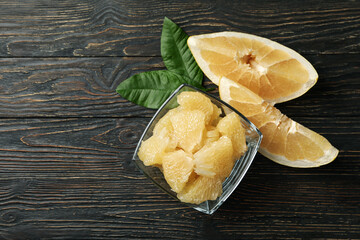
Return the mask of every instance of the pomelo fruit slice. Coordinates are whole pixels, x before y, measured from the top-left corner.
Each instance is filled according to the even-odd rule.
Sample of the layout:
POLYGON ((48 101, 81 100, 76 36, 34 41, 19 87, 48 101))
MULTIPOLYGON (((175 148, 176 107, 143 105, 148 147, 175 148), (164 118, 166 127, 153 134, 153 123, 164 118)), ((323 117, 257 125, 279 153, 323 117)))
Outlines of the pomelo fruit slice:
POLYGON ((277 109, 265 101, 247 88, 225 77, 220 80, 219 90, 220 98, 229 104, 243 114, 259 128, 263 135, 263 139, 260 147, 259 152, 270 159, 280 164, 292 167, 300 167, 304 168, 311 167, 317 167, 332 162, 338 154, 338 150, 329 143, 325 138, 320 135, 285 116, 277 109))
POLYGON ((278 43, 265 38, 249 34, 237 32, 221 32, 216 33, 191 36, 188 40, 188 45, 195 59, 199 66, 205 74, 214 84, 218 85, 221 78, 226 77, 248 88, 265 100, 273 105, 273 104, 290 100, 300 96, 310 89, 316 82, 318 78, 318 74, 312 65, 303 57, 293 50, 278 43))

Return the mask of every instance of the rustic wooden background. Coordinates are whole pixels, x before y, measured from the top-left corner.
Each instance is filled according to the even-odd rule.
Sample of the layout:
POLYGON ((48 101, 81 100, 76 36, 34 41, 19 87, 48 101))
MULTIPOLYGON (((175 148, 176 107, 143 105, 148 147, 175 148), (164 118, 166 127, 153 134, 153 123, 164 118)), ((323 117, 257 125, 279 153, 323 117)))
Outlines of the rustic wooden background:
POLYGON ((0 0, 0 239, 115 239, 119 238, 150 239, 236 239, 308 238, 360 239, 360 105, 360 1, 272 1, 268 3, 258 0, 231 1, 193 0, 158 1, 118 0, 64 0, 60 1, 42 0, 0 0), (338 158, 329 165, 314 169, 295 169, 278 165, 258 154, 240 186, 215 214, 211 216, 200 213, 181 204, 160 191, 129 162, 139 137, 154 112, 130 103, 115 93, 116 85, 136 73, 164 68, 160 55, 160 37, 163 19, 167 15, 190 35, 230 30, 256 34, 279 42, 299 52, 313 64, 320 76, 317 84, 303 97, 277 106, 288 116, 323 135, 340 150, 338 158))

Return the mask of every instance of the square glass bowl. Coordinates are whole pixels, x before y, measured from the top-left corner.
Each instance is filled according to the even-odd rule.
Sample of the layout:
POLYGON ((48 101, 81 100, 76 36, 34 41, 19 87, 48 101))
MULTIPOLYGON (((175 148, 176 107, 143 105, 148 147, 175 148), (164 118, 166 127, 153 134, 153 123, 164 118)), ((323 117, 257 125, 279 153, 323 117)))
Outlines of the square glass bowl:
POLYGON ((222 113, 220 116, 223 117, 227 114, 234 112, 239 115, 246 134, 246 141, 248 150, 243 154, 241 158, 237 160, 229 176, 223 183, 223 194, 215 200, 209 200, 197 205, 185 203, 189 206, 201 212, 208 214, 214 213, 225 201, 237 187, 246 173, 254 158, 261 143, 262 135, 253 123, 252 123, 240 113, 228 104, 209 94, 189 85, 183 84, 169 97, 155 114, 146 128, 139 141, 132 159, 137 167, 162 190, 169 194, 173 198, 178 199, 176 194, 167 183, 162 172, 156 166, 145 166, 138 156, 138 153, 141 143, 152 136, 154 127, 159 120, 170 110, 178 106, 177 97, 182 91, 191 91, 200 92, 208 97, 215 105, 221 109, 222 113))

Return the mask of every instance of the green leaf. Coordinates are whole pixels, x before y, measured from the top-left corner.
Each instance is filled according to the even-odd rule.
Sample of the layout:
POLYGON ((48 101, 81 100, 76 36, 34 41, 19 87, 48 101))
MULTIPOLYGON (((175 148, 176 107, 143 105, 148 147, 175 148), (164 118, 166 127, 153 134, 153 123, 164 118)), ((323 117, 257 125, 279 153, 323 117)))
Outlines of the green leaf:
POLYGON ((203 79, 203 74, 201 70, 198 66, 187 44, 187 40, 189 37, 184 31, 173 22, 165 16, 164 20, 161 38, 161 55, 164 63, 167 69, 190 79, 189 84, 196 86, 201 86, 203 79))
POLYGON ((126 80, 119 84, 116 90, 121 96, 134 103, 145 107, 154 109, 158 109, 169 96, 182 84, 186 82, 182 77, 175 73, 168 71, 164 70, 155 71, 145 72, 138 74, 134 75, 126 80))

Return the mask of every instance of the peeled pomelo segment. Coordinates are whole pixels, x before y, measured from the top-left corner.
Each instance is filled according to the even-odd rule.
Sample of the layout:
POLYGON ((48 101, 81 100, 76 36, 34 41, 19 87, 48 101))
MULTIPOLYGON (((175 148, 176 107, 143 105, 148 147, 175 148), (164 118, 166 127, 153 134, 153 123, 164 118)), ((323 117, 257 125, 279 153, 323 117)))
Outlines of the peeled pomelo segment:
POLYGON ((219 122, 221 113, 222 113, 221 109, 214 104, 212 104, 213 110, 213 112, 210 120, 209 125, 216 126, 217 123, 219 122))
POLYGON ((156 124, 153 130, 153 134, 155 135, 159 135, 162 130, 165 129, 169 132, 171 132, 173 131, 173 127, 170 118, 179 110, 175 108, 168 111, 156 124))
POLYGON ((202 147, 204 139, 205 129, 205 115, 202 111, 198 110, 183 110, 176 113, 170 118, 173 128, 173 136, 176 140, 178 142, 178 146, 188 153, 192 153, 196 151, 202 147))
POLYGON ((242 85, 250 89, 266 101, 272 104, 289 100, 300 96, 310 89, 316 82, 318 77, 317 72, 307 60, 295 51, 268 39, 249 34, 234 32, 218 32, 220 33, 207 34, 192 36, 188 39, 188 45, 196 61, 207 77, 214 83, 218 85, 221 78, 225 77, 242 85))
POLYGON ((209 124, 212 119, 213 115, 213 105, 210 99, 203 94, 198 92, 186 91, 187 92, 183 92, 178 95, 177 100, 180 106, 180 111, 181 109, 188 110, 198 110, 203 112, 205 116, 205 125, 209 124))
POLYGON ((226 78, 222 78, 219 87, 219 91, 221 99, 227 102, 243 114, 258 127, 263 135, 263 138, 260 147, 259 152, 274 161, 281 164, 292 167, 317 167, 328 163, 334 160, 338 154, 338 150, 334 147, 322 136, 292 120, 283 114, 277 109, 268 103, 259 101, 256 95, 247 88, 226 78))
POLYGON ((236 160, 240 158, 246 150, 247 149, 245 133, 245 129, 243 127, 241 123, 240 117, 234 112, 232 112, 220 120, 217 126, 217 128, 222 135, 222 136, 226 136, 230 138, 233 146, 234 158, 236 160))
POLYGON ((217 177, 223 180, 228 177, 231 172, 234 165, 233 156, 233 146, 230 138, 226 136, 222 136, 220 139, 207 145, 206 145, 197 152, 194 155, 195 172, 200 175, 208 177, 217 177))
POLYGON ((194 181, 190 182, 184 188, 181 192, 177 194, 178 199, 183 202, 195 204, 199 204, 205 201, 210 200, 216 200, 222 193, 222 181, 218 178, 211 178, 203 176, 198 176, 194 181))
POLYGON ((161 165, 164 154, 169 151, 174 151, 176 144, 174 144, 168 134, 167 130, 163 129, 159 135, 154 135, 142 142, 138 152, 139 159, 142 160, 145 166, 156 165, 161 165))
POLYGON ((220 137, 220 133, 216 127, 212 126, 208 128, 206 133, 206 137, 204 145, 207 145, 218 140, 220 137))
POLYGON ((170 153, 166 153, 163 157, 162 164, 164 176, 167 182, 174 192, 178 192, 182 191, 189 179, 189 177, 193 171, 193 164, 194 166, 192 155, 181 150, 178 150, 170 153))

